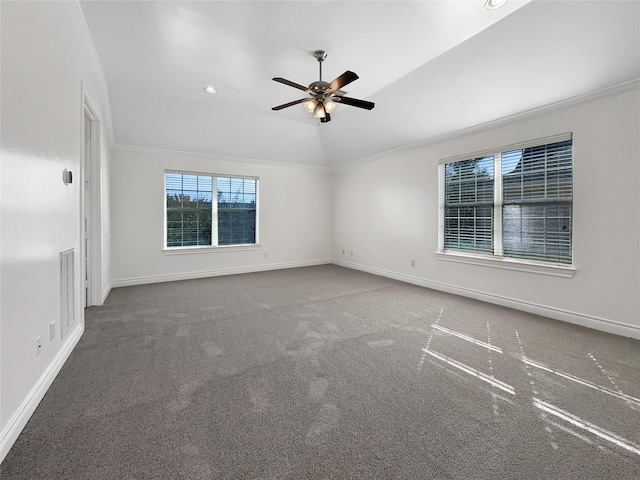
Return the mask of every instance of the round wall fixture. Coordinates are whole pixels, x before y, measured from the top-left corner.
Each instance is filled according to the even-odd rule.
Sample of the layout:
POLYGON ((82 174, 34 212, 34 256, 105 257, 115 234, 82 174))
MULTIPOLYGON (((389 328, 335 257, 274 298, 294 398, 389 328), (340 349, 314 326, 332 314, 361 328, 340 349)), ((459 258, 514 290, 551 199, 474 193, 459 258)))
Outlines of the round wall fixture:
POLYGON ((508 0, 487 0, 485 4, 485 8, 489 10, 493 10, 499 8, 505 4, 506 4, 508 0))

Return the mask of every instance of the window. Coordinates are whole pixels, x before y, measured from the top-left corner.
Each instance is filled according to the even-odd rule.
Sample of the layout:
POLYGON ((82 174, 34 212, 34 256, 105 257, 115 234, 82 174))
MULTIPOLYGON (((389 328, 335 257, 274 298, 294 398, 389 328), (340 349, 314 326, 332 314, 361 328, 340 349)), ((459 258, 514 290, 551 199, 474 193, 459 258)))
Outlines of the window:
POLYGON ((257 207, 257 179, 220 176, 206 174, 165 171, 166 247, 199 247, 225 245, 243 245, 256 243, 257 207))
POLYGON ((443 162, 440 166, 440 193, 441 205, 440 252, 461 252, 499 257, 529 260, 568 265, 572 264, 572 139, 569 134, 558 137, 508 148, 467 159, 443 162))
POLYGON ((494 156, 489 156, 445 164, 445 249, 482 253, 493 253, 493 201, 494 179, 494 156))
POLYGON ((218 245, 224 245, 251 244, 256 243, 256 180, 244 178, 216 177, 217 191, 218 237, 218 245))

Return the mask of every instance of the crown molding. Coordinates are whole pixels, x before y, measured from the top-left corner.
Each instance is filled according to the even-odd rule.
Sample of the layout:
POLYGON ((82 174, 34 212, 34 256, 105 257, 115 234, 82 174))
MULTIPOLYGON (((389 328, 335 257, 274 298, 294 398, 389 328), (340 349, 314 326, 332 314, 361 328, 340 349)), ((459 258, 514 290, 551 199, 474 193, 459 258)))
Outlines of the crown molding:
POLYGON ((259 159, 169 150, 154 148, 115 144, 112 118, 107 83, 88 25, 80 4, 80 0, 67 0, 68 6, 95 75, 100 85, 100 90, 105 126, 109 143, 115 150, 143 153, 168 154, 186 156, 193 158, 205 158, 252 164, 304 169, 321 172, 336 172, 352 168, 365 163, 462 137, 463 136, 514 123, 525 121, 540 115, 633 91, 640 89, 640 78, 635 79, 616 85, 530 109, 521 112, 488 122, 430 138, 425 140, 332 166, 321 166, 271 161, 259 159))
POLYGON ((68 0, 66 1, 79 34, 86 53, 88 55, 93 72, 99 83, 102 106, 104 116, 103 120, 107 134, 109 145, 113 146, 115 142, 108 90, 106 78, 100 61, 85 17, 80 4, 79 0, 68 0))
POLYGON ((380 159, 432 145, 482 131, 528 120, 540 115, 567 108, 584 104, 633 91, 640 90, 640 78, 595 91, 548 104, 478 125, 438 136, 426 140, 351 161, 330 168, 331 173, 355 167, 359 165, 380 159))
POLYGON ((237 157, 221 155, 175 150, 147 147, 119 144, 115 144, 113 148, 116 151, 144 154, 161 155, 170 155, 191 158, 207 159, 211 160, 224 161, 257 165, 262 165, 309 170, 324 173, 330 173, 329 167, 304 164, 299 164, 283 162, 278 162, 266 160, 242 157, 237 157))

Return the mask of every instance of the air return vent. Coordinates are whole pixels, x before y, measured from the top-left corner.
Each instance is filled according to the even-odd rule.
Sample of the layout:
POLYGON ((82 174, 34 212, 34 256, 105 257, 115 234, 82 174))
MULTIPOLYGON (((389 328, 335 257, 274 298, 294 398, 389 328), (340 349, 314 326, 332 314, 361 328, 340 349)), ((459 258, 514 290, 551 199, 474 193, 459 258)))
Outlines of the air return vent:
POLYGON ((60 300, 61 316, 60 320, 61 338, 63 338, 71 325, 74 323, 74 271, 74 248, 60 252, 60 257, 61 275, 60 279, 61 293, 60 300))

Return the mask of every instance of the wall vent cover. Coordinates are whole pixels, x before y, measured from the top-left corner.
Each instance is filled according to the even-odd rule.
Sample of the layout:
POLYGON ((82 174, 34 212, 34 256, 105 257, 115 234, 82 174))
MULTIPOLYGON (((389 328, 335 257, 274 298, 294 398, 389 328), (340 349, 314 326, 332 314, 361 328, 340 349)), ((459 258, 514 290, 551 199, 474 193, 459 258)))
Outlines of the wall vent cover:
POLYGON ((60 265, 61 269, 60 284, 61 289, 60 294, 60 306, 61 316, 60 320, 61 340, 69 329, 74 322, 74 286, 75 282, 74 273, 74 254, 75 250, 71 248, 60 253, 60 265))

